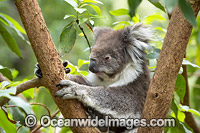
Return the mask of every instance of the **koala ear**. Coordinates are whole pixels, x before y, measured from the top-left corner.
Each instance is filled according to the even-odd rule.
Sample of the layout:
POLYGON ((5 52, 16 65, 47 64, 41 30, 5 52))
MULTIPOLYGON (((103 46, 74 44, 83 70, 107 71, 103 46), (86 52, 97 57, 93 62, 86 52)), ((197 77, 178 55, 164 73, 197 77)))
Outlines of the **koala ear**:
POLYGON ((148 27, 143 25, 144 24, 139 23, 132 26, 130 26, 124 29, 124 41, 128 42, 127 43, 126 48, 129 54, 133 61, 134 62, 142 62, 144 56, 144 52, 142 52, 146 49, 151 49, 151 45, 148 44, 149 41, 152 40, 153 36, 152 30, 148 27))
POLYGON ((141 23, 138 23, 133 26, 131 27, 128 27, 129 32, 130 36, 129 36, 133 44, 131 45, 135 45, 138 48, 142 50, 143 49, 151 49, 151 46, 147 43, 149 43, 149 41, 153 40, 153 36, 154 37, 152 29, 150 27, 146 26, 141 23))
POLYGON ((105 33, 107 33, 113 31, 111 28, 105 27, 94 27, 93 30, 96 40, 97 38, 105 33))

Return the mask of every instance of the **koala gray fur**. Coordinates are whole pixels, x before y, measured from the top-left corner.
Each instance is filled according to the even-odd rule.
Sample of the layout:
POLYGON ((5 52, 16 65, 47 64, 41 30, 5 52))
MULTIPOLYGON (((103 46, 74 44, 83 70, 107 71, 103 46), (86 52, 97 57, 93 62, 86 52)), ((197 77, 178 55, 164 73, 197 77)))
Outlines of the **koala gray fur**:
POLYGON ((94 28, 95 40, 96 40, 89 58, 90 58, 90 62, 89 66, 90 74, 85 77, 79 76, 69 75, 69 80, 63 80, 58 84, 63 88, 56 93, 56 95, 61 97, 64 99, 77 99, 83 103, 86 107, 90 107, 103 116, 107 115, 113 118, 140 118, 145 100, 150 81, 149 73, 146 62, 145 55, 146 57, 145 50, 152 46, 148 45, 148 43, 153 37, 152 33, 149 27, 147 27, 140 23, 133 25, 120 30, 114 30, 110 28, 94 28))

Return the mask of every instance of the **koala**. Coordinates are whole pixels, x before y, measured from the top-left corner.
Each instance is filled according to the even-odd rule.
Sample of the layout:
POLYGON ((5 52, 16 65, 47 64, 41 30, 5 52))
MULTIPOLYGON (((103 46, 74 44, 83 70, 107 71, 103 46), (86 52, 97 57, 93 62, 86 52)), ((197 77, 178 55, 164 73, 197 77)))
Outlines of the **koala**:
MULTIPOLYGON (((114 30, 110 28, 105 27, 101 28, 101 27, 94 28, 95 42, 92 48, 91 53, 89 57, 90 61, 89 66, 89 75, 85 77, 81 76, 70 75, 68 76, 70 80, 62 80, 57 86, 62 87, 58 92, 57 90, 56 96, 65 99, 78 99, 86 108, 88 115, 93 117, 98 116, 101 118, 108 116, 112 118, 134 118, 140 118, 143 108, 144 104, 150 81, 149 71, 147 67, 147 63, 145 57, 145 49, 149 49, 151 47, 148 43, 154 37, 150 28, 140 23, 130 26, 120 30, 114 30)), ((134 128, 128 131, 126 127, 118 128, 111 127, 109 130, 117 133, 120 132, 125 132, 127 131, 131 133, 135 131, 134 128)), ((106 131, 108 128, 102 128, 98 127, 100 131, 106 131)))

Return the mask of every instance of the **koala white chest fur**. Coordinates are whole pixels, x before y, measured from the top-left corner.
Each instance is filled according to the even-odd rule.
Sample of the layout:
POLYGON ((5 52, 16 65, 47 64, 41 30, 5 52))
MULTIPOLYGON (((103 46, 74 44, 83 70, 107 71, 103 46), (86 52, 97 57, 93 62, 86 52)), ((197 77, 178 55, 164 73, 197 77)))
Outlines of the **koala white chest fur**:
MULTIPOLYGON (((140 118, 145 100, 150 81, 148 69, 146 64, 145 53, 145 49, 147 49, 151 46, 147 44, 153 36, 149 28, 139 23, 133 26, 127 27, 121 30, 116 31, 109 28, 94 28, 95 39, 95 43, 92 49, 90 56, 90 62, 89 66, 90 74, 86 77, 70 75, 70 80, 62 80, 59 85, 63 88, 55 94, 65 99, 77 99, 82 102, 88 111, 88 115, 93 116, 91 117, 97 116, 102 117, 109 116, 112 118, 140 118)), ((114 129, 110 128, 110 131, 119 132, 114 129)), ((125 128, 120 131, 125 131, 127 127, 123 127, 125 128)))

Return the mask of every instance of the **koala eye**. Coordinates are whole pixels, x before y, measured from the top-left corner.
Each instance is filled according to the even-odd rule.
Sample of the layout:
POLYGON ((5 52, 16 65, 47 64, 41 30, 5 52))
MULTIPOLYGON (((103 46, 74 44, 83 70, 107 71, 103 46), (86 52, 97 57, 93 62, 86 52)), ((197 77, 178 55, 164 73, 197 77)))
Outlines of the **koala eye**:
POLYGON ((106 60, 112 59, 111 58, 111 56, 110 55, 107 55, 103 58, 106 60))

